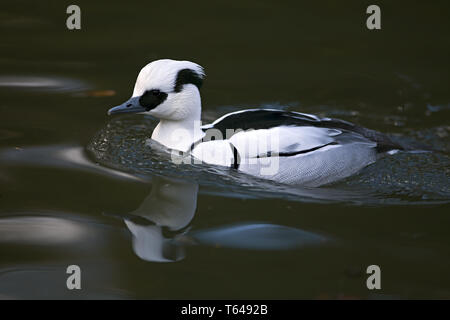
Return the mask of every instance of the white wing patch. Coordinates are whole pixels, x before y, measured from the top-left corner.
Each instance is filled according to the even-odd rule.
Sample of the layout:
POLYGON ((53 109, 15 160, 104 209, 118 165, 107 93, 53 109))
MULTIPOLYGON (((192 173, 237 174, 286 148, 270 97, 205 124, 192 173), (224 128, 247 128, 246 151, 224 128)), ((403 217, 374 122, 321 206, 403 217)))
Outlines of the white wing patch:
POLYGON ((289 126, 281 126, 268 129, 263 129, 243 131, 239 132, 232 136, 229 140, 237 149, 241 158, 254 158, 266 156, 268 154, 295 153, 320 147, 335 141, 333 137, 342 133, 340 130, 307 126, 303 127, 289 126))

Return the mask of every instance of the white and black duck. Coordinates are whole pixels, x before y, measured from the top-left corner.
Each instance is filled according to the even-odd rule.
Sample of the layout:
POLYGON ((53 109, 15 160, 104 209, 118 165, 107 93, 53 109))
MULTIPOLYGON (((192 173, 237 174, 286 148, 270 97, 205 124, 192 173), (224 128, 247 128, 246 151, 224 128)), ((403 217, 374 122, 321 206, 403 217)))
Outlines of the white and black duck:
POLYGON ((153 132, 151 138, 171 150, 186 153, 205 163, 229 167, 251 175, 283 183, 314 187, 340 180, 356 173, 366 166, 376 161, 379 156, 391 151, 403 149, 384 134, 338 119, 322 118, 308 114, 269 109, 258 109, 244 110, 227 114, 208 125, 201 125, 201 104, 200 89, 205 75, 202 67, 192 62, 164 59, 149 63, 139 73, 132 96, 128 101, 109 110, 107 114, 135 112, 148 114, 160 120, 153 132))

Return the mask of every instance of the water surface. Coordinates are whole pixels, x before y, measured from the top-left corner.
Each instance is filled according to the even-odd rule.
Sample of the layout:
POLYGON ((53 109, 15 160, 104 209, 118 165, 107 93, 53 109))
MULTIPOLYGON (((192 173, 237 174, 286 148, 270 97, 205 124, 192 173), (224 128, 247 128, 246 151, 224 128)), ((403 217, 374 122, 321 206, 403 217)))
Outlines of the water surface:
POLYGON ((2 36, 0 59, 0 298, 417 298, 450 298, 449 258, 450 142, 448 3, 382 2, 382 30, 372 32, 365 29, 367 3, 359 1, 342 6, 332 1, 279 3, 252 1, 241 3, 199 1, 195 7, 190 3, 124 3, 79 2, 82 12, 82 30, 70 31, 65 28, 66 4, 24 3, 3 3, 0 18, 2 36), (285 186, 237 174, 229 170, 205 166, 174 166, 165 154, 155 149, 148 140, 156 122, 142 115, 106 116, 107 109, 128 99, 138 72, 146 63, 159 58, 188 59, 205 66, 207 77, 202 93, 204 122, 210 122, 228 112, 255 107, 269 107, 341 118, 384 132, 403 143, 429 147, 437 151, 424 153, 399 153, 382 159, 348 179, 319 189, 285 186), (66 290, 66 268, 73 263, 82 268, 82 291, 66 290), (366 268, 375 263, 382 269, 382 291, 366 290, 366 268))

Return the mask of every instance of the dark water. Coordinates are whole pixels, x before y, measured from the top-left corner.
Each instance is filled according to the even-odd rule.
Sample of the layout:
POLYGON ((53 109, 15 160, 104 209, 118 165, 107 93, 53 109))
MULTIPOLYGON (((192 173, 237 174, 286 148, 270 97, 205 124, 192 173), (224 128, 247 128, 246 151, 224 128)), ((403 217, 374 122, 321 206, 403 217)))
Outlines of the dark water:
POLYGON ((0 91, 0 298, 450 298, 450 240, 449 225, 450 177, 449 7, 444 1, 414 1, 378 2, 382 11, 382 31, 368 31, 365 25, 367 1, 339 3, 332 1, 278 3, 265 1, 176 3, 142 2, 110 3, 79 1, 82 13, 82 30, 69 32, 65 25, 67 2, 50 3, 17 1, 1 4, 0 91), (106 117, 107 109, 129 98, 137 73, 146 63, 159 58, 188 59, 204 65, 208 78, 202 90, 204 121, 210 121, 230 111, 254 107, 280 108, 345 119, 387 133, 401 142, 428 146, 438 151, 423 153, 399 153, 386 157, 347 180, 317 189, 294 188, 258 180, 214 167, 174 166, 163 152, 157 151, 148 140, 155 122, 140 115, 106 117), (382 290, 369 291, 366 286, 366 267, 373 264, 381 266, 382 290), (66 289, 67 265, 78 264, 82 271, 82 291, 66 289))

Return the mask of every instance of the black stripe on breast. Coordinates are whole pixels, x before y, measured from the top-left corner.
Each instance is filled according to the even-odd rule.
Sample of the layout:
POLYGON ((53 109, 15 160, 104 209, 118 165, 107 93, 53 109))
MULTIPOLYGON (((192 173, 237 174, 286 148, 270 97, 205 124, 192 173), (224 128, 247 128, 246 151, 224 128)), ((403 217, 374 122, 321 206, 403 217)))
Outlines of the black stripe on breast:
POLYGON ((240 161, 241 161, 239 153, 236 147, 230 142, 230 146, 232 150, 233 154, 233 161, 232 168, 237 169, 239 168, 240 161))

